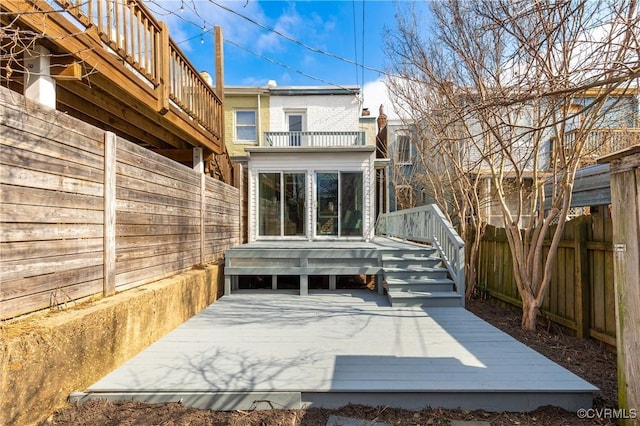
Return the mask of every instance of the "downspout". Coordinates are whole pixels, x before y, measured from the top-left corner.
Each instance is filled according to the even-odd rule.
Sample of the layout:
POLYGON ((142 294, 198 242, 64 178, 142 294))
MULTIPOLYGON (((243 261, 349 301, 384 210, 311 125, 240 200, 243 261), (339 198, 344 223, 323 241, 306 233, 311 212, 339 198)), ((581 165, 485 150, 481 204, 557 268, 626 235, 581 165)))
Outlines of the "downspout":
POLYGON ((256 131, 257 131, 258 146, 262 146, 263 145, 262 141, 261 122, 261 96, 259 92, 257 95, 257 127, 256 131))

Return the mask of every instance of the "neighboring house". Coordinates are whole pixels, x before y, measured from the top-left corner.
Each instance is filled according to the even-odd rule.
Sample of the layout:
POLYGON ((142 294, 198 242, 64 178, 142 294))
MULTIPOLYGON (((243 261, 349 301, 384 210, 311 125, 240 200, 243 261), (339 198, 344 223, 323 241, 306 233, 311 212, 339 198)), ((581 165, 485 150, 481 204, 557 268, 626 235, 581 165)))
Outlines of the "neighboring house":
POLYGON ((225 136, 225 143, 230 156, 234 162, 246 163, 246 155, 245 148, 262 145, 264 132, 269 131, 270 109, 270 86, 259 87, 239 86, 225 86, 224 116, 225 120, 224 132, 225 136))
POLYGON ((389 211, 396 211, 428 204, 429 200, 421 178, 423 167, 421 163, 422 155, 419 151, 418 138, 416 132, 415 125, 398 119, 388 120, 387 143, 388 156, 390 160, 390 173, 388 182, 389 194, 389 211))
MULTIPOLYGON (((640 143, 639 104, 639 89, 627 89, 623 91, 614 91, 602 111, 606 111, 598 121, 590 132, 584 151, 584 159, 580 166, 592 165, 598 157, 640 143)), ((419 140, 411 140, 413 133, 408 126, 398 123, 389 123, 389 156, 392 161, 392 174, 389 181, 390 189, 390 209, 395 210, 430 202, 427 194, 422 194, 420 166, 423 161, 429 162, 429 150, 419 150, 419 140), (412 141, 407 144, 407 138, 412 141)), ((479 196, 482 201, 483 216, 490 225, 503 226, 502 211, 497 199, 489 168, 477 150, 470 147, 465 155, 469 172, 478 175, 481 180, 478 188, 479 196)), ((565 143, 570 145, 581 125, 580 111, 596 99, 598 92, 589 92, 584 96, 576 99, 572 108, 576 114, 566 125, 565 134, 565 143)), ((532 176, 533 164, 529 147, 530 139, 523 137, 518 144, 512 147, 512 153, 519 162, 524 174, 524 183, 533 186, 532 176)), ((540 169, 543 173, 549 170, 557 150, 553 149, 557 139, 551 126, 543 137, 546 143, 539 153, 538 162, 540 169)), ((528 111, 524 109, 512 118, 520 129, 528 129, 528 111)), ((505 193, 507 205, 513 208, 518 204, 518 193, 505 193)), ((583 214, 585 210, 579 207, 572 208, 568 218, 583 214)), ((521 227, 528 220, 528 216, 522 216, 520 222, 521 227)), ((510 170, 505 170, 505 179, 510 179, 510 170)), ((482 133, 478 126, 477 135, 482 133)))
POLYGON ((227 147, 236 161, 246 161, 248 176, 248 242, 260 240, 368 240, 374 236, 375 214, 375 119, 365 113, 361 115, 360 91, 358 87, 318 86, 302 86, 280 87, 273 84, 260 88, 227 87, 225 92, 226 110, 226 135, 227 147))

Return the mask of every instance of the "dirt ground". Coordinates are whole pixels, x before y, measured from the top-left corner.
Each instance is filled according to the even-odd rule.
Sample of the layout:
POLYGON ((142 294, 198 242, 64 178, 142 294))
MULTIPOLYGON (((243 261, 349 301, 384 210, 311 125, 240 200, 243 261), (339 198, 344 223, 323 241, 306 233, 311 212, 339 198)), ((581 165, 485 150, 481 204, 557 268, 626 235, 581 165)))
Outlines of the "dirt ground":
MULTIPOLYGON (((220 412, 190 408, 177 403, 161 404, 149 404, 131 401, 121 402, 92 401, 79 405, 70 405, 52 415, 41 425, 165 425, 210 425, 251 426, 293 425, 325 426, 331 415, 410 426, 427 425, 448 425, 451 420, 470 420, 487 422, 493 426, 530 425, 613 425, 613 421, 601 418, 579 419, 577 414, 554 407, 544 407, 530 413, 495 413, 432 409, 415 412, 385 407, 373 407, 350 405, 336 410, 318 409, 246 411, 220 412)), ((616 355, 599 342, 567 336, 559 328, 542 320, 535 334, 524 333, 520 328, 520 315, 517 310, 501 307, 488 301, 470 301, 466 307, 472 312, 568 369, 601 389, 594 399, 594 408, 615 408, 617 403, 616 355)))

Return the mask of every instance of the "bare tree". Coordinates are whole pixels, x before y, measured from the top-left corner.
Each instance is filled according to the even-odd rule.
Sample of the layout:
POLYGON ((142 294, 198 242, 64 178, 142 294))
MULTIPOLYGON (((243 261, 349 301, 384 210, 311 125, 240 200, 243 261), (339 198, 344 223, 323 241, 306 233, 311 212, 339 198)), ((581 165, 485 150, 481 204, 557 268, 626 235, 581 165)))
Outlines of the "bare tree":
POLYGON ((534 330, 538 311, 551 280, 551 270, 570 205, 575 172, 584 156, 586 143, 593 129, 598 128, 615 107, 618 95, 637 83, 640 67, 638 59, 639 39, 638 7, 635 0, 616 2, 595 1, 537 2, 503 0, 448 1, 430 3, 434 26, 434 32, 424 37, 415 9, 399 15, 400 31, 388 46, 396 77, 388 87, 406 105, 425 105, 416 119, 434 121, 435 114, 442 129, 457 122, 460 138, 439 140, 439 144, 465 148, 465 155, 450 158, 450 167, 469 175, 486 175, 485 179, 468 187, 478 190, 479 185, 485 185, 484 198, 474 199, 474 208, 480 211, 483 202, 496 202, 504 225, 514 262, 514 276, 523 304, 522 329, 534 330), (544 210, 544 183, 552 182, 550 209, 544 210), (442 107, 432 109, 434 89, 441 93, 442 107), (543 251, 545 240, 550 240, 547 255, 543 251), (414 86, 412 91, 398 90, 406 86, 414 86))

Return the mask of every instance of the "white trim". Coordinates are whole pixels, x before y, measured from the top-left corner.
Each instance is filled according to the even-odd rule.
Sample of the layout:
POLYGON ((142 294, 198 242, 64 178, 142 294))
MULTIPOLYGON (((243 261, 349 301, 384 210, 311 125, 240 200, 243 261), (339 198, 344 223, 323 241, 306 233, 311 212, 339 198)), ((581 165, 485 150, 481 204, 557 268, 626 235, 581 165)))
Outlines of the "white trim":
POLYGON ((233 108, 234 132, 234 144, 250 145, 254 145, 258 144, 259 140, 258 127, 258 119, 259 113, 257 109, 251 108, 233 108), (247 125, 239 125, 244 128, 255 127, 255 139, 240 139, 238 136, 238 128, 239 126, 237 118, 237 112, 254 112, 254 122, 253 126, 247 125))

